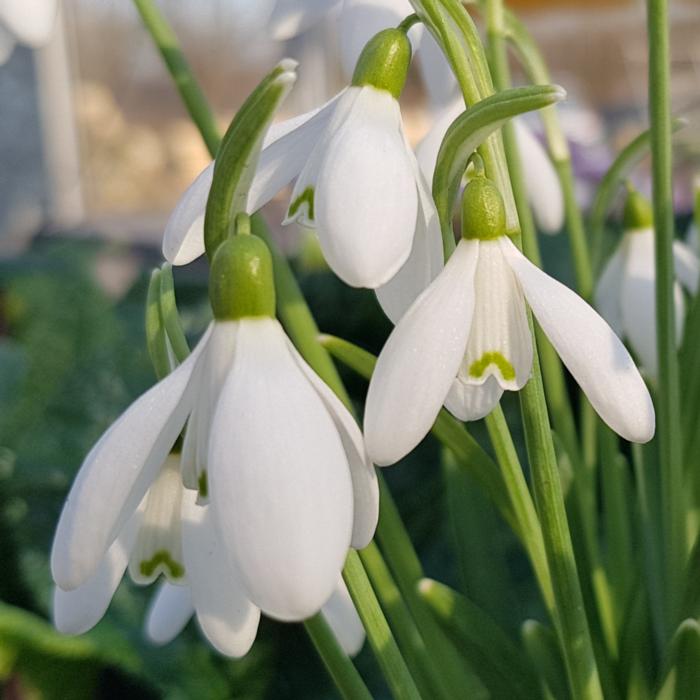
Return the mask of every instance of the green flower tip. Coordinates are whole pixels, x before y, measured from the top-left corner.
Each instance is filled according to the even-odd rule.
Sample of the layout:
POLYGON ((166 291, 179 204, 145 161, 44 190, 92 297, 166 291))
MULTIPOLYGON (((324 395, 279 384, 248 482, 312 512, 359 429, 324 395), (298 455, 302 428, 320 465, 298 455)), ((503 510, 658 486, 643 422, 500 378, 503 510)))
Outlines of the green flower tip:
POLYGON ((465 189, 462 201, 462 236, 466 239, 492 240, 506 234, 506 219, 505 208, 502 196, 494 183, 486 177, 476 177, 470 181, 465 189))
POLYGON ((352 85, 359 87, 369 85, 381 90, 387 90, 394 98, 398 99, 405 84, 412 54, 411 44, 405 32, 400 29, 393 28, 384 30, 375 35, 365 46, 358 60, 352 79, 352 85))
POLYGON ((275 293, 272 258, 266 245, 258 236, 248 235, 238 235, 230 238, 220 245, 213 259, 211 267, 209 290, 210 300, 214 316, 218 321, 235 320, 245 317, 275 316, 275 293))
POLYGON ((624 206, 623 221, 623 226, 625 230, 646 229, 653 225, 653 210, 650 201, 635 189, 628 185, 628 195, 624 206))

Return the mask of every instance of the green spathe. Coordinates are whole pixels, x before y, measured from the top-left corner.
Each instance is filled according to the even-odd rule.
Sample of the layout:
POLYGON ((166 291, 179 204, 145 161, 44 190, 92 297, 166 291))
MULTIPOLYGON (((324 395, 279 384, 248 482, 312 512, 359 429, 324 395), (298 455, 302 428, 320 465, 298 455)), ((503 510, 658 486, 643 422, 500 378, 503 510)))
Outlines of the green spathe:
POLYGON ((404 87, 411 59, 412 51, 410 42, 404 32, 399 29, 387 29, 378 33, 367 43, 359 57, 352 79, 352 85, 360 87, 369 85, 378 89, 388 91, 394 98, 398 99, 404 87))
POLYGON ((210 299, 214 316, 218 321, 235 320, 245 317, 275 317, 275 293, 272 258, 266 244, 258 237, 251 235, 238 235, 230 238, 220 245, 212 262, 209 289, 210 299))
POLYGON ((653 210, 650 201, 635 189, 630 189, 624 206, 623 223, 625 230, 643 229, 647 229, 653 226, 653 210))
POLYGON ((485 177, 477 177, 470 181, 465 189, 462 201, 462 235, 464 239, 492 240, 506 234, 506 216, 503 198, 498 189, 492 181, 485 177))

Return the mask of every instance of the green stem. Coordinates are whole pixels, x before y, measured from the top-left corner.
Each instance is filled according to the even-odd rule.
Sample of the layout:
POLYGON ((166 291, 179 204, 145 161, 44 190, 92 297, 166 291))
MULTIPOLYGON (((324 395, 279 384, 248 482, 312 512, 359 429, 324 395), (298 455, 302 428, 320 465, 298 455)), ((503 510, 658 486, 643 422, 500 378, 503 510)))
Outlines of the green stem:
POLYGON ((676 351, 676 339, 674 297, 674 266, 672 248, 674 236, 670 100, 669 81, 669 36, 667 0, 648 0, 647 15, 649 46, 649 112, 651 132, 653 199, 656 255, 656 295, 658 370, 657 412, 661 473, 662 527, 664 538, 665 601, 666 635, 671 635, 678 621, 683 570, 686 552, 685 512, 683 494, 683 466, 678 361, 676 351))
POLYGON ((320 613, 304 622, 307 632, 341 696, 346 700, 371 700, 372 696, 353 664, 340 647, 332 631, 320 613))

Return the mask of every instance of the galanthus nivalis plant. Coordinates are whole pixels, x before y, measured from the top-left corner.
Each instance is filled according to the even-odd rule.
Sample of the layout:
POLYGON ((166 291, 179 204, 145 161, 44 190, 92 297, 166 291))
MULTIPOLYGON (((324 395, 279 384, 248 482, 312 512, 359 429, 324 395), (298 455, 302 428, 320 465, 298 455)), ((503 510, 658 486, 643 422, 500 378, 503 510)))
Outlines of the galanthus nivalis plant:
POLYGON ((538 322, 602 419, 627 440, 644 443, 651 439, 655 429, 654 410, 649 393, 628 352, 609 326, 579 296, 528 262, 505 233, 505 214, 502 198, 495 185, 482 175, 477 175, 465 189, 462 208, 462 239, 442 272, 409 309, 390 336, 378 360, 369 388, 365 417, 365 435, 370 456, 380 466, 396 462, 420 442, 431 427, 443 402, 461 420, 475 420, 489 414, 499 401, 504 390, 519 391, 531 377, 533 344, 526 309, 526 301, 538 322))
MULTIPOLYGON (((121 597, 142 596, 120 583, 157 584, 156 594, 128 608, 155 646, 177 641, 172 658, 205 659, 206 674, 176 692, 212 685, 212 698, 269 694, 311 697, 315 682, 299 691, 284 669, 292 665, 307 682, 312 665, 298 662, 306 652, 279 623, 301 623, 342 698, 367 700, 377 693, 407 700, 469 698, 694 698, 700 686, 699 520, 700 492, 700 315, 698 258, 674 234, 668 81, 667 0, 648 0, 650 129, 625 148, 602 179, 591 212, 581 212, 567 143, 556 114, 566 92, 553 84, 533 36, 501 0, 271 0, 231 3, 241 43, 297 37, 289 49, 319 33, 305 31, 325 18, 352 79, 318 108, 283 121, 275 120, 296 79, 298 62, 285 58, 266 75, 245 100, 223 135, 156 0, 133 0, 213 158, 176 204, 163 235, 164 266, 153 272, 146 301, 146 344, 159 381, 128 406, 92 447, 74 478, 56 528, 51 557, 54 626, 64 635, 122 622, 121 597), (388 333, 378 358, 345 339, 347 308, 334 308, 334 292, 322 297, 338 336, 321 334, 303 294, 294 270, 265 221, 265 205, 289 186, 283 224, 298 223, 311 233, 332 273, 321 283, 373 289, 393 331, 373 306, 353 316, 353 335, 370 345, 388 333), (653 203, 629 193, 622 235, 603 266, 607 216, 620 186, 651 147, 653 203), (208 288, 207 326, 179 313, 172 268, 202 258, 190 274, 208 288), (414 154, 404 123, 421 88, 426 135, 414 154), (374 465, 394 465, 430 434, 433 444, 414 453, 421 485, 404 468, 379 479, 374 465), (213 662, 183 630, 193 618, 214 651, 246 662, 213 662), (354 383, 350 395, 333 359, 370 381, 366 398, 354 383), (546 151, 525 125, 537 111, 547 137, 546 151), (394 503, 394 473, 411 494, 409 503, 394 503), (509 60, 518 60, 526 86, 511 87, 509 60), (365 640, 377 663, 353 663, 365 640), (420 62, 424 81, 412 79, 412 55, 420 62), (469 597, 435 579, 457 580, 469 597), (241 679, 249 674, 259 685, 251 693, 241 679), (514 575, 512 558, 528 560, 514 575), (363 414, 364 435, 354 417, 363 414)), ((64 640, 33 618, 30 634, 15 633, 23 618, 6 613, 24 588, 4 585, 25 560, 2 569, 0 616, 0 683, 9 678, 11 694, 24 688, 24 646, 42 640, 30 658, 52 654, 48 670, 59 667, 64 640)), ((0 29, 22 37, 17 18, 54 4, 0 0, 0 29)), ((6 507, 5 431, 0 433, 0 543, 4 544, 10 509, 6 507)), ((74 669, 86 663, 78 641, 69 647, 70 689, 77 698, 74 669)), ((147 677, 169 653, 153 650, 143 672, 147 677)), ((354 289, 342 289, 348 306, 364 302, 354 289)), ((40 611, 46 586, 31 604, 40 611)))

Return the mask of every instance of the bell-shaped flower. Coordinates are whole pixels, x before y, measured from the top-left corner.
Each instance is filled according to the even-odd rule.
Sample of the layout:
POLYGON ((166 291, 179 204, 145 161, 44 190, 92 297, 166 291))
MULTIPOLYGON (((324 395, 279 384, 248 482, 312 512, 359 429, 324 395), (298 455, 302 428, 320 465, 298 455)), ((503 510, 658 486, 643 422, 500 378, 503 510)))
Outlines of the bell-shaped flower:
MULTIPOLYGON (((511 121, 514 127, 520 158, 527 172, 525 184, 527 194, 537 226, 542 232, 552 234, 559 232, 564 225, 564 201, 560 182, 550 157, 543 145, 532 132, 523 119, 517 118, 511 121)), ((431 183, 440 146, 450 124, 465 110, 464 103, 461 98, 455 100, 438 115, 432 127, 416 149, 416 155, 423 174, 431 183)))
MULTIPOLYGON (((245 655, 255 639, 261 611, 247 598, 234 565, 227 556, 218 531, 214 526, 211 507, 198 505, 196 492, 184 489, 180 473, 180 455, 171 454, 137 510, 108 549, 94 574, 75 590, 65 591, 58 587, 54 589, 53 614, 57 629, 66 634, 82 634, 97 624, 104 615, 127 568, 132 579, 139 584, 150 583, 161 574, 166 578, 154 600, 147 622, 148 636, 162 644, 174 638, 194 614, 205 637, 221 654, 236 657, 245 655)), ((355 653, 363 643, 364 635, 362 627, 341 578, 322 612, 349 653, 355 653)))
MULTIPOLYGON (((656 378, 658 370, 656 319, 656 283, 655 248, 652 211, 649 203, 637 191, 630 191, 625 208, 625 229, 622 239, 604 269, 597 286, 595 296, 596 307, 619 336, 626 338, 639 359, 641 365, 651 377, 656 378)), ((673 288, 675 314, 676 342, 681 342, 685 317, 685 305, 682 286, 693 295, 697 293, 700 265, 697 257, 688 245, 676 240, 673 244, 674 267, 677 279, 673 288)))
POLYGON ((26 45, 32 48, 37 48, 48 42, 54 27, 58 4, 58 0, 0 0, 0 64, 4 63, 11 54, 16 42, 26 45))
MULTIPOLYGON (((286 219, 315 229, 325 258, 335 273, 349 285, 376 289, 389 285, 378 294, 389 315, 396 318, 404 310, 405 289, 418 291, 427 285, 443 264, 439 226, 429 190, 404 133, 397 98, 405 81, 411 50, 405 34, 399 30, 385 30, 369 42, 359 62, 352 84, 319 110, 270 127, 247 200, 248 211, 255 211, 296 177, 286 219)), ((204 252, 203 220, 214 168, 210 165, 196 180, 178 204, 165 230, 163 253, 172 264, 185 264, 204 252)))
POLYGON ((475 177, 465 190, 462 220, 463 237, 441 273, 418 298, 395 327, 379 357, 369 388, 364 419, 366 447, 375 464, 392 464, 412 450, 429 431, 443 403, 461 420, 474 420, 491 412, 505 390, 519 391, 530 378, 533 358, 533 344, 526 311, 527 302, 545 333, 601 418, 618 433, 630 441, 647 442, 654 434, 655 418, 650 395, 628 351, 603 319, 576 294, 532 264, 505 234, 505 209, 498 189, 483 177, 475 177))
POLYGON ((211 516, 223 542, 229 566, 235 567, 247 599, 267 614, 281 620, 301 620, 317 612, 333 593, 349 547, 364 548, 373 535, 378 515, 378 488, 374 468, 367 458, 360 431, 349 412, 303 360, 273 317, 275 305, 271 258, 264 242, 253 236, 238 235, 220 246, 212 263, 210 295, 215 319, 188 359, 128 408, 92 449, 81 468, 64 507, 55 536, 51 564, 55 583, 66 592, 78 588, 91 579, 159 476, 163 462, 187 422, 182 458, 184 486, 197 488, 200 502, 210 502, 211 516))

